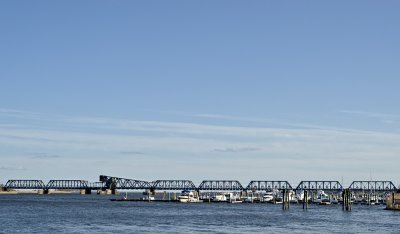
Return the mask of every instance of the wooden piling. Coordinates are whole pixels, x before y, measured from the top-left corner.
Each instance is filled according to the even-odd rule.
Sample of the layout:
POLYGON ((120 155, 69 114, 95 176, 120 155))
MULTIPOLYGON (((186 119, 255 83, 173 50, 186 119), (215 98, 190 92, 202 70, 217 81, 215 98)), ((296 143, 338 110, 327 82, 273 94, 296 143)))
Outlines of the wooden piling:
POLYGON ((351 203, 351 193, 350 189, 345 189, 342 194, 343 203, 343 207, 342 209, 347 211, 351 211, 352 210, 351 203))
POLYGON ((308 191, 304 191, 303 196, 304 196, 303 199, 303 210, 306 209, 304 210, 308 210, 308 191))
POLYGON ((288 210, 289 208, 289 191, 285 189, 283 191, 283 198, 282 209, 284 210, 288 210))

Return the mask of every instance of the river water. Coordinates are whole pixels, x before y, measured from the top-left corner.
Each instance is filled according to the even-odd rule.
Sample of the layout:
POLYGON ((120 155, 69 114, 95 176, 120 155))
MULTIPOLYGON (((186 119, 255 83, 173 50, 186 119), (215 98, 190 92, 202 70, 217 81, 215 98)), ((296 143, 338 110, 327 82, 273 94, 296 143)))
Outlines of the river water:
POLYGON ((192 203, 188 204, 169 202, 113 202, 109 199, 122 196, 82 195, 0 195, 0 220, 1 224, 0 233, 132 233, 146 232, 155 233, 250 233, 381 233, 400 233, 400 212, 384 210, 384 205, 369 206, 363 205, 354 205, 351 212, 342 211, 341 205, 332 205, 328 206, 310 205, 308 210, 304 211, 301 205, 291 205, 289 210, 282 211, 282 205, 264 204, 244 204, 192 203))

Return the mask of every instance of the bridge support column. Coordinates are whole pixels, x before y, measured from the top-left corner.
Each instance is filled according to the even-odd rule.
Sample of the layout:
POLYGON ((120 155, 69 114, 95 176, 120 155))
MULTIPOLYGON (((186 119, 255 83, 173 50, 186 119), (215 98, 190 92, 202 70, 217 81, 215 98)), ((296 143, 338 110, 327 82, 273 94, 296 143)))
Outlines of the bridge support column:
POLYGON ((119 194, 119 192, 117 190, 113 189, 107 189, 105 190, 97 190, 97 194, 104 195, 112 195, 119 194))
POLYGON ((80 192, 81 195, 90 194, 91 194, 91 190, 89 189, 81 189, 80 192))
POLYGON ((49 190, 47 189, 41 189, 43 190, 38 190, 38 192, 36 193, 41 194, 49 194, 49 190))

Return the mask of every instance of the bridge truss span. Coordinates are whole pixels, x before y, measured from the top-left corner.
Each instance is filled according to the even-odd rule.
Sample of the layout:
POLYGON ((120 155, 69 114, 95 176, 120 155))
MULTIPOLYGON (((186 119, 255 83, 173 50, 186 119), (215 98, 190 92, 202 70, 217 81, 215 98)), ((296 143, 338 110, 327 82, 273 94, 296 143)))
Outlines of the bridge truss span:
POLYGON ((199 191, 240 191, 244 190, 243 186, 241 185, 239 181, 235 180, 206 180, 202 181, 198 188, 199 191))
POLYGON ((152 187, 151 183, 145 181, 129 179, 101 175, 100 177, 100 181, 104 184, 102 189, 112 189, 110 190, 121 189, 136 190, 151 189, 152 187))
POLYGON ((3 186, 7 189, 45 189, 46 187, 42 180, 8 180, 5 186, 3 186))
POLYGON ((275 190, 292 189, 292 187, 288 181, 252 181, 247 185, 246 190, 250 191, 264 191, 275 190))
POLYGON ((83 180, 50 180, 48 184, 46 185, 46 189, 89 189, 89 186, 87 181, 83 180))
POLYGON ((197 189, 195 184, 192 181, 188 180, 157 180, 152 183, 152 190, 195 190, 197 189))
POLYGON ((333 191, 341 191, 343 190, 343 186, 337 181, 301 181, 297 187, 296 188, 297 191, 301 190, 318 191, 316 190, 333 191))
POLYGON ((368 191, 385 192, 389 192, 396 191, 397 189, 395 185, 390 181, 353 181, 349 187, 351 191, 368 191))

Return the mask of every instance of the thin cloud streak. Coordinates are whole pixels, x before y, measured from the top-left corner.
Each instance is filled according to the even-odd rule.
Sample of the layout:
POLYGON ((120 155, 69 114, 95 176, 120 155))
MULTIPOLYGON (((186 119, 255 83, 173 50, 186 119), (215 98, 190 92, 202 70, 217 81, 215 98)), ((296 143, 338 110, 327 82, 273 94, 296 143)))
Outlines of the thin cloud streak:
POLYGON ((252 147, 243 147, 239 148, 219 148, 212 150, 216 152, 227 153, 238 153, 247 152, 260 151, 261 149, 262 148, 252 147))
POLYGON ((391 114, 381 113, 370 112, 350 110, 341 110, 340 113, 343 113, 353 115, 361 116, 374 119, 378 119, 381 123, 388 124, 395 124, 399 123, 400 117, 400 116, 391 114))
POLYGON ((0 170, 9 171, 22 171, 27 169, 23 167, 4 166, 0 166, 0 170))

